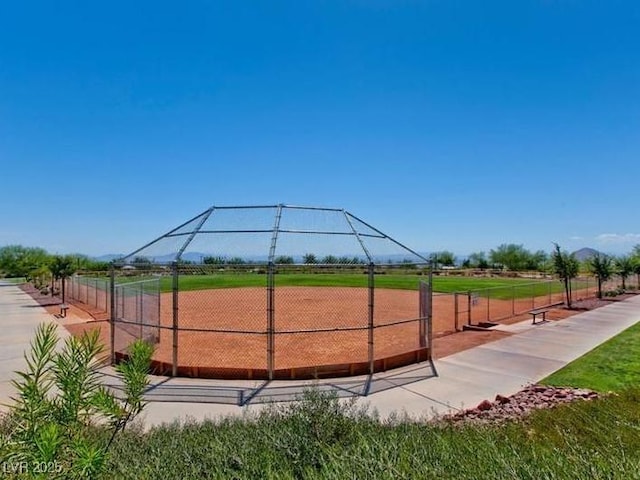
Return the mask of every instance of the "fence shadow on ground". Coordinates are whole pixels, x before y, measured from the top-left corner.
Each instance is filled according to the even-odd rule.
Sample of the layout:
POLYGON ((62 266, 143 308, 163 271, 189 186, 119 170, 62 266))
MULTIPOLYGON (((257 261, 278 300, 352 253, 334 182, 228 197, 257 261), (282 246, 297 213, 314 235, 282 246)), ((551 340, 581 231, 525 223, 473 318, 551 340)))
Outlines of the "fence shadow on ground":
MULTIPOLYGON (((165 377, 152 377, 152 381, 145 394, 145 400, 152 402, 207 403, 243 406, 275 402, 296 401, 308 389, 335 393, 339 398, 362 397, 388 390, 401 387, 437 376, 435 365, 430 361, 366 376, 300 381, 234 381, 165 377)), ((118 396, 123 397, 123 384, 110 367, 103 371, 103 383, 118 396)))

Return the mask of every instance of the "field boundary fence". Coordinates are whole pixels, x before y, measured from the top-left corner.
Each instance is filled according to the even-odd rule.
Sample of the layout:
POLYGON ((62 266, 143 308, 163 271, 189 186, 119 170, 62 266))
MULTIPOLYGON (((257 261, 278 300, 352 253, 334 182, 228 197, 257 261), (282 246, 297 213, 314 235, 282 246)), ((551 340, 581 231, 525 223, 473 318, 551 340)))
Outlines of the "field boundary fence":
MULTIPOLYGON (((566 303, 564 286, 560 280, 555 280, 530 282, 515 285, 494 287, 449 293, 434 293, 434 295, 448 297, 451 311, 437 311, 436 315, 441 314, 447 319, 449 328, 446 332, 461 331, 465 325, 486 327, 493 323, 523 315, 534 309, 555 306, 566 303)), ((598 291, 597 279, 593 277, 579 277, 571 280, 570 285, 571 303, 596 298, 598 291)), ((620 287, 621 279, 615 276, 602 284, 603 292, 611 291, 620 287)))
POLYGON ((135 340, 141 338, 157 343, 153 367, 156 373, 177 376, 213 378, 284 379, 318 378, 371 374, 404 365, 430 360, 432 352, 431 303, 431 283, 417 278, 415 290, 384 289, 376 294, 374 266, 329 266, 336 271, 345 270, 358 277, 356 288, 341 285, 309 286, 299 279, 314 280, 313 274, 300 274, 301 266, 252 264, 236 265, 175 264, 156 265, 156 278, 140 278, 140 270, 123 273, 121 267, 113 272, 111 324, 113 361, 117 361, 127 354, 127 348, 135 340))
POLYGON ((110 306, 110 281, 109 277, 93 277, 77 275, 66 278, 65 293, 65 297, 69 299, 83 304, 99 312, 108 313, 110 306))
POLYGON ((113 299, 111 306, 111 333, 112 355, 113 359, 127 354, 129 345, 136 340, 143 340, 155 345, 160 342, 161 328, 161 277, 155 277, 132 280, 116 283, 115 278, 111 288, 113 299))

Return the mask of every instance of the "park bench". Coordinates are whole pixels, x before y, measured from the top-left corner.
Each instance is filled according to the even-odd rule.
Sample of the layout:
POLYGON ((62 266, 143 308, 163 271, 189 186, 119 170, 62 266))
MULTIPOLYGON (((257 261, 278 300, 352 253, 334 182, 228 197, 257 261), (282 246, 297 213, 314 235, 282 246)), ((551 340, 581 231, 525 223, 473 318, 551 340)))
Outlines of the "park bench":
POLYGON ((539 315, 543 316, 542 317, 542 322, 546 321, 546 313, 552 309, 549 307, 543 307, 535 309, 529 311, 528 313, 532 315, 532 323, 536 325, 536 317, 539 315))
POLYGON ((60 304, 60 316, 61 318, 65 318, 68 310, 70 306, 64 303, 62 304, 60 304))

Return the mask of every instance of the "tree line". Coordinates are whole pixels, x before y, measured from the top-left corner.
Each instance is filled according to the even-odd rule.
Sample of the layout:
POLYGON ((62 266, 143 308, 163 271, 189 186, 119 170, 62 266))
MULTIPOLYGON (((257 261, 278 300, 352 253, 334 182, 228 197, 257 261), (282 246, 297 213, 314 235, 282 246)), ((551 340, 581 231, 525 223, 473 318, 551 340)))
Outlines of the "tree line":
MULTIPOLYGON (((11 278, 22 278, 31 283, 37 288, 44 292, 53 294, 55 282, 69 277, 78 271, 104 271, 109 269, 109 262, 102 262, 91 259, 87 256, 79 254, 63 255, 50 254, 44 249, 37 247, 25 247, 21 245, 0 246, 0 276, 11 278)), ((62 288, 62 301, 66 300, 64 290, 65 282, 61 282, 62 288)))

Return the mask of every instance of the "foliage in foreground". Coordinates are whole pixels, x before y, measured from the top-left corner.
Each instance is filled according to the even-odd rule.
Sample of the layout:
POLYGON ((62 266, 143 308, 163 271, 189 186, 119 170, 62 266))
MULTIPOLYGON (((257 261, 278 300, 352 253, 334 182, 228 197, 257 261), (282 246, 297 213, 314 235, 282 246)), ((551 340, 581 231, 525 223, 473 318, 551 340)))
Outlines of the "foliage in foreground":
POLYGON ((24 372, 17 372, 20 379, 12 382, 18 394, 8 416, 3 421, 0 440, 0 457, 4 474, 19 473, 21 478, 94 478, 104 471, 108 451, 117 435, 144 408, 143 393, 148 384, 147 374, 153 349, 151 345, 140 341, 133 344, 129 352, 129 360, 115 367, 124 382, 125 400, 120 400, 102 385, 100 372, 102 347, 97 330, 79 337, 69 336, 60 352, 55 350, 58 340, 55 324, 40 324, 31 345, 31 350, 25 357, 27 367, 24 372))
POLYGON ((640 389, 590 402, 582 402, 535 413, 528 419, 499 426, 455 426, 447 424, 427 424, 400 417, 382 422, 351 403, 343 403, 334 396, 308 392, 300 403, 268 408, 262 412, 240 418, 155 428, 148 432, 129 430, 119 437, 109 460, 109 478, 153 479, 260 478, 358 478, 385 479, 444 478, 448 479, 637 478, 640 471, 640 389))

